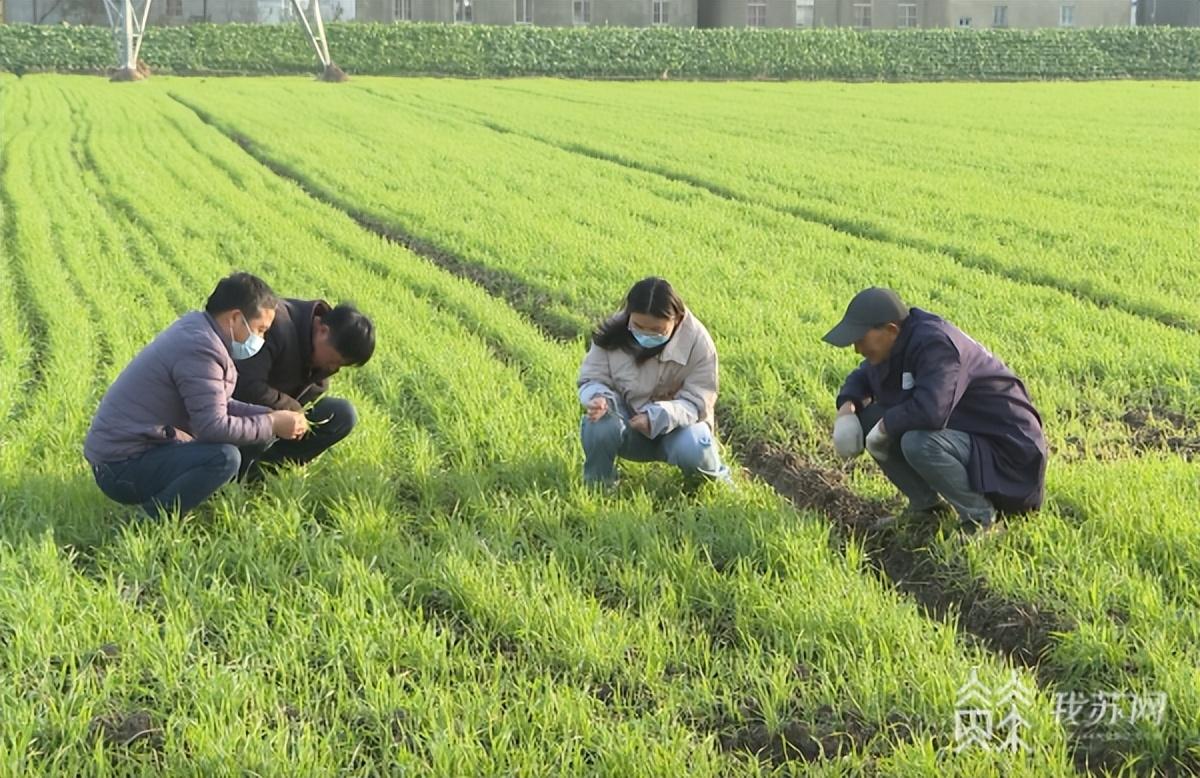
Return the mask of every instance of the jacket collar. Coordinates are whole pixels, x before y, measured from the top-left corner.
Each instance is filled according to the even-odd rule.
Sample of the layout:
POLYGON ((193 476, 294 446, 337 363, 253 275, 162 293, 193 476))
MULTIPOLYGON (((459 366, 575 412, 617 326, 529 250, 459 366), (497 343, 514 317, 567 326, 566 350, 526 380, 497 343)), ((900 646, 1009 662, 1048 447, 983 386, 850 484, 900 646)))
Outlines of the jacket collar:
POLYGON ((912 337, 917 325, 925 319, 924 312, 917 308, 910 308, 909 316, 905 318, 901 325, 900 331, 894 344, 892 352, 893 355, 902 355, 905 351, 909 342, 912 337))
POLYGON ((213 316, 206 311, 198 311, 204 318, 212 330, 225 347, 227 352, 232 356, 232 345, 230 335, 222 330, 218 325, 213 316))
POLYGON ((694 318, 689 310, 685 309, 685 313, 671 338, 658 356, 659 361, 673 361, 681 365, 687 365, 697 336, 697 329, 694 318))
POLYGON ((312 359, 313 353, 312 338, 314 318, 328 313, 331 309, 328 303, 323 300, 306 301, 289 299, 284 301, 296 332, 299 345, 299 352, 302 367, 306 374, 312 371, 312 359))
POLYGON ((877 368, 880 380, 886 379, 891 373, 894 366, 902 365, 907 347, 919 322, 925 318, 925 312, 915 307, 909 309, 909 314, 901 324, 900 330, 889 355, 877 368))

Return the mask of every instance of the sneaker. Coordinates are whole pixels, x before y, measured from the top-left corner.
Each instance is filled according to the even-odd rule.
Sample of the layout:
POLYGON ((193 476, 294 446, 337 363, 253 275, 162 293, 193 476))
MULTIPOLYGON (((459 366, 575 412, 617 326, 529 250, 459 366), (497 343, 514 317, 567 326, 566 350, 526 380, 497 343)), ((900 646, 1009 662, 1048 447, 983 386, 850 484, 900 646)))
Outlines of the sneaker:
POLYGON ((713 476, 708 476, 711 480, 730 490, 737 491, 737 486, 732 476, 731 470, 728 466, 723 465, 720 472, 713 476))
POLYGON ((620 478, 610 481, 584 481, 584 488, 590 493, 602 496, 612 496, 617 494, 620 483, 620 478))
POLYGON ((982 521, 970 519, 962 519, 959 524, 959 529, 962 534, 969 537, 980 535, 988 534, 996 528, 997 525, 994 516, 982 521))
POLYGON ((940 499, 935 505, 922 509, 913 509, 911 505, 899 513, 883 517, 870 524, 867 528, 869 532, 880 532, 901 523, 907 526, 915 524, 939 523, 942 518, 955 515, 955 509, 948 503, 940 499))
POLYGON ((683 489, 686 494, 695 494, 707 483, 714 483, 729 491, 737 491, 737 485, 733 479, 731 469, 727 466, 723 465, 720 471, 714 472, 698 471, 685 475, 683 479, 683 489))

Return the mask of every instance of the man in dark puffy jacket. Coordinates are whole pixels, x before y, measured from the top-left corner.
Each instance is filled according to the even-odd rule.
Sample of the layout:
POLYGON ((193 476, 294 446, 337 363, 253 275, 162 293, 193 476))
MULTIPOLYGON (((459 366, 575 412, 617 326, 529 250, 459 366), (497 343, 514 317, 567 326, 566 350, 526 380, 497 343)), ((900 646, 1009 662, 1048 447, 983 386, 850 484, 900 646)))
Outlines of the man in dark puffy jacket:
POLYGON ((237 273, 221 280, 207 300, 205 310, 187 313, 159 335, 134 358, 105 393, 87 433, 83 452, 103 493, 118 503, 139 505, 152 516, 175 509, 183 513, 192 509, 240 473, 274 440, 291 441, 304 435, 308 427, 303 414, 232 400, 239 366, 258 350, 275 317, 276 296, 262 280, 248 273, 237 273))
POLYGON ((998 512, 1018 513, 1039 509, 1043 500, 1047 449, 1039 416, 1023 383, 1005 364, 955 326, 922 309, 906 307, 892 289, 870 288, 853 297, 841 322, 826 334, 823 340, 841 348, 852 345, 865 359, 848 377, 837 398, 838 414, 834 429, 834 447, 842 457, 855 456, 865 448, 879 463, 885 474, 910 501, 902 518, 954 509, 965 533, 991 528, 998 512))
POLYGON ((283 299, 276 306, 274 324, 267 333, 264 347, 253 357, 240 364, 234 397, 241 401, 283 410, 304 411, 311 426, 311 433, 299 440, 277 442, 258 459, 260 463, 307 463, 350 434, 357 422, 357 411, 347 399, 321 396, 328 390, 330 377, 346 366, 361 366, 371 359, 375 346, 375 330, 372 321, 348 303, 331 308, 324 300, 283 299))

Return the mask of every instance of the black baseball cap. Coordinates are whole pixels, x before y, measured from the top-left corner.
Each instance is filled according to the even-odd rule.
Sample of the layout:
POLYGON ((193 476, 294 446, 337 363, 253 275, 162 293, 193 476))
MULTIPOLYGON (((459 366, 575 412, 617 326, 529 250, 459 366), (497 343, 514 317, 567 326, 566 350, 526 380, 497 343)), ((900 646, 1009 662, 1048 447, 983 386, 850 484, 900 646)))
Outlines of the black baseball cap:
POLYGON ((856 294, 849 304, 842 320, 823 337, 824 341, 838 347, 850 346, 864 336, 869 329, 879 327, 888 323, 901 321, 907 318, 909 311, 895 291, 886 288, 871 287, 856 294))

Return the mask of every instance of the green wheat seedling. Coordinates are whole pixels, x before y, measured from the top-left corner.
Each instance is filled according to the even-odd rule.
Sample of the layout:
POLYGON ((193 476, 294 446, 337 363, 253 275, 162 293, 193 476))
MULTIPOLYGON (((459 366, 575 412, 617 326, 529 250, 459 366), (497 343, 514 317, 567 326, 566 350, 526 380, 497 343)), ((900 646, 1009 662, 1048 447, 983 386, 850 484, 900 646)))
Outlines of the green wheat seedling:
POLYGON ((1194 437, 1199 340, 1177 293, 1189 279, 1196 183, 1183 174, 1197 111, 1194 84, 941 85, 496 83, 359 79, 335 91, 302 79, 154 79, 135 88, 63 77, 0 78, 0 496, 0 763, 7 774, 221 773, 233 762, 261 774, 864 775, 1069 775, 1082 740, 1055 719, 1056 693, 1164 692, 1171 703, 1161 725, 1132 727, 1098 756, 1161 772, 1194 757, 1200 554, 1195 466, 1170 440, 1194 437), (750 472, 733 493, 707 487, 688 495, 670 466, 626 463, 617 496, 582 489, 574 381, 584 335, 638 275, 668 275, 716 337, 722 358, 721 438, 734 464, 752 464, 749 451, 779 450, 856 499, 889 500, 893 491, 865 462, 840 471, 825 440, 837 384, 855 360, 818 342, 856 286, 879 281, 959 323, 1026 376, 1054 446, 1047 509, 975 544, 911 538, 914 579, 887 568, 902 557, 844 533, 837 509, 799 510, 750 472), (379 349, 367 367, 339 373, 334 390, 357 405, 355 433, 302 471, 287 469, 254 488, 228 488, 192 514, 165 522, 130 522, 95 489, 78 449, 99 395, 137 349, 236 267, 261 273, 281 294, 353 300, 377 322, 379 349), (973 668, 986 686, 1028 685, 1026 754, 953 752, 958 693, 973 668), (1180 423, 1142 432, 1131 410, 1180 423), (970 604, 1011 606, 988 623, 970 604), (937 611, 919 590, 951 598, 937 611))

